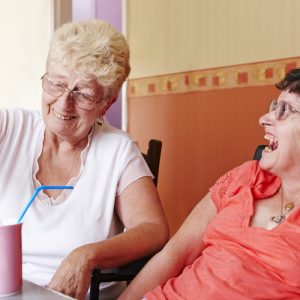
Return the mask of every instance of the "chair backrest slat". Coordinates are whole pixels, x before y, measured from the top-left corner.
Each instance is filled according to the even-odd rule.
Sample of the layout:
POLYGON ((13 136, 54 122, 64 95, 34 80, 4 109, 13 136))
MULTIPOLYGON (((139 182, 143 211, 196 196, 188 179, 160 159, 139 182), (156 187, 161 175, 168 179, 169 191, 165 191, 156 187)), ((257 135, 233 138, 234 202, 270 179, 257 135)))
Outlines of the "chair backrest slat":
POLYGON ((147 154, 143 154, 144 158, 148 165, 150 170, 152 173, 154 177, 153 180, 154 183, 157 187, 157 184, 159 169, 161 153, 162 143, 160 140, 156 140, 152 139, 149 141, 147 154))
POLYGON ((258 145, 255 151, 253 158, 253 160, 260 160, 262 155, 262 151, 264 150, 267 145, 258 145))

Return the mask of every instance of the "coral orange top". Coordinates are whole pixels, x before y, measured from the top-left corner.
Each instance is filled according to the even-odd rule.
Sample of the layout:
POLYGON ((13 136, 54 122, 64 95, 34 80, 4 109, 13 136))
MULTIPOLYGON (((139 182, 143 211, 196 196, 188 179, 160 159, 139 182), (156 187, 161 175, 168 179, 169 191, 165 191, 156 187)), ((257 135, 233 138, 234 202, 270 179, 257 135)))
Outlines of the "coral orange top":
POLYGON ((205 248, 201 256, 196 259, 193 264, 186 267, 178 277, 170 279, 163 285, 158 287, 145 295, 147 300, 157 299, 184 300, 197 300, 201 299, 218 300, 226 299, 230 300, 257 299, 300 299, 300 207, 296 208, 285 221, 271 230, 249 226, 251 216, 253 212, 253 202, 274 195, 280 187, 281 183, 279 178, 272 174, 261 169, 256 161, 249 161, 222 176, 211 189, 211 196, 219 212, 207 228, 204 237, 205 248))

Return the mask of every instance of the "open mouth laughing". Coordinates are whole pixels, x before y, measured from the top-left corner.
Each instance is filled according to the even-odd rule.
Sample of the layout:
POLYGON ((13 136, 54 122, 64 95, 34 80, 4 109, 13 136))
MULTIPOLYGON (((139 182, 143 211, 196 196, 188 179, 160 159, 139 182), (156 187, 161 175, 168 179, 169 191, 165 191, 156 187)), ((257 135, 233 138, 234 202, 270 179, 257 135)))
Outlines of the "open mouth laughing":
POLYGON ((270 152, 271 152, 275 150, 278 148, 278 143, 277 139, 274 136, 266 135, 264 137, 267 141, 268 139, 269 145, 264 148, 265 151, 270 152))

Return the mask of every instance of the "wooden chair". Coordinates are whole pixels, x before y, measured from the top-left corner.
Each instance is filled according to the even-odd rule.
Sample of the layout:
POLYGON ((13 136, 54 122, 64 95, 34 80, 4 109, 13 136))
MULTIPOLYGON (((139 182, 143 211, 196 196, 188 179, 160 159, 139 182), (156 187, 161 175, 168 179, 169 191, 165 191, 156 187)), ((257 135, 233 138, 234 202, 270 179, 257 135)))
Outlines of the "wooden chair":
MULTIPOLYGON (((99 300, 99 286, 101 282, 108 282, 123 281, 130 282, 137 274, 147 262, 151 257, 145 257, 131 263, 110 270, 94 269, 92 273, 91 279, 90 292, 90 300, 99 300)), ((157 185, 158 176, 159 170, 160 158, 161 154, 162 142, 158 140, 153 140, 153 139, 149 141, 147 154, 142 154, 149 167, 154 177, 153 181, 156 187, 157 185)))

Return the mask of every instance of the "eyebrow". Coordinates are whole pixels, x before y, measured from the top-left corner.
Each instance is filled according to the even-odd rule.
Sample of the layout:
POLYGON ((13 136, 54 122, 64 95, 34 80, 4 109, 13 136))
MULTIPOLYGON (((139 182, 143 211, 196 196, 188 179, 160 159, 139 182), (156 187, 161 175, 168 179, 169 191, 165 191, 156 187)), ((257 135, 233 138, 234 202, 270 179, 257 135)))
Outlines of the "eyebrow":
MULTIPOLYGON (((66 86, 67 86, 67 81, 68 77, 66 76, 58 75, 54 74, 52 75, 48 73, 50 80, 54 81, 55 83, 60 84, 66 86)), ((97 88, 95 84, 93 82, 89 81, 87 81, 83 79, 85 81, 83 82, 80 81, 75 84, 75 87, 82 88, 84 88, 94 90, 97 88)))

